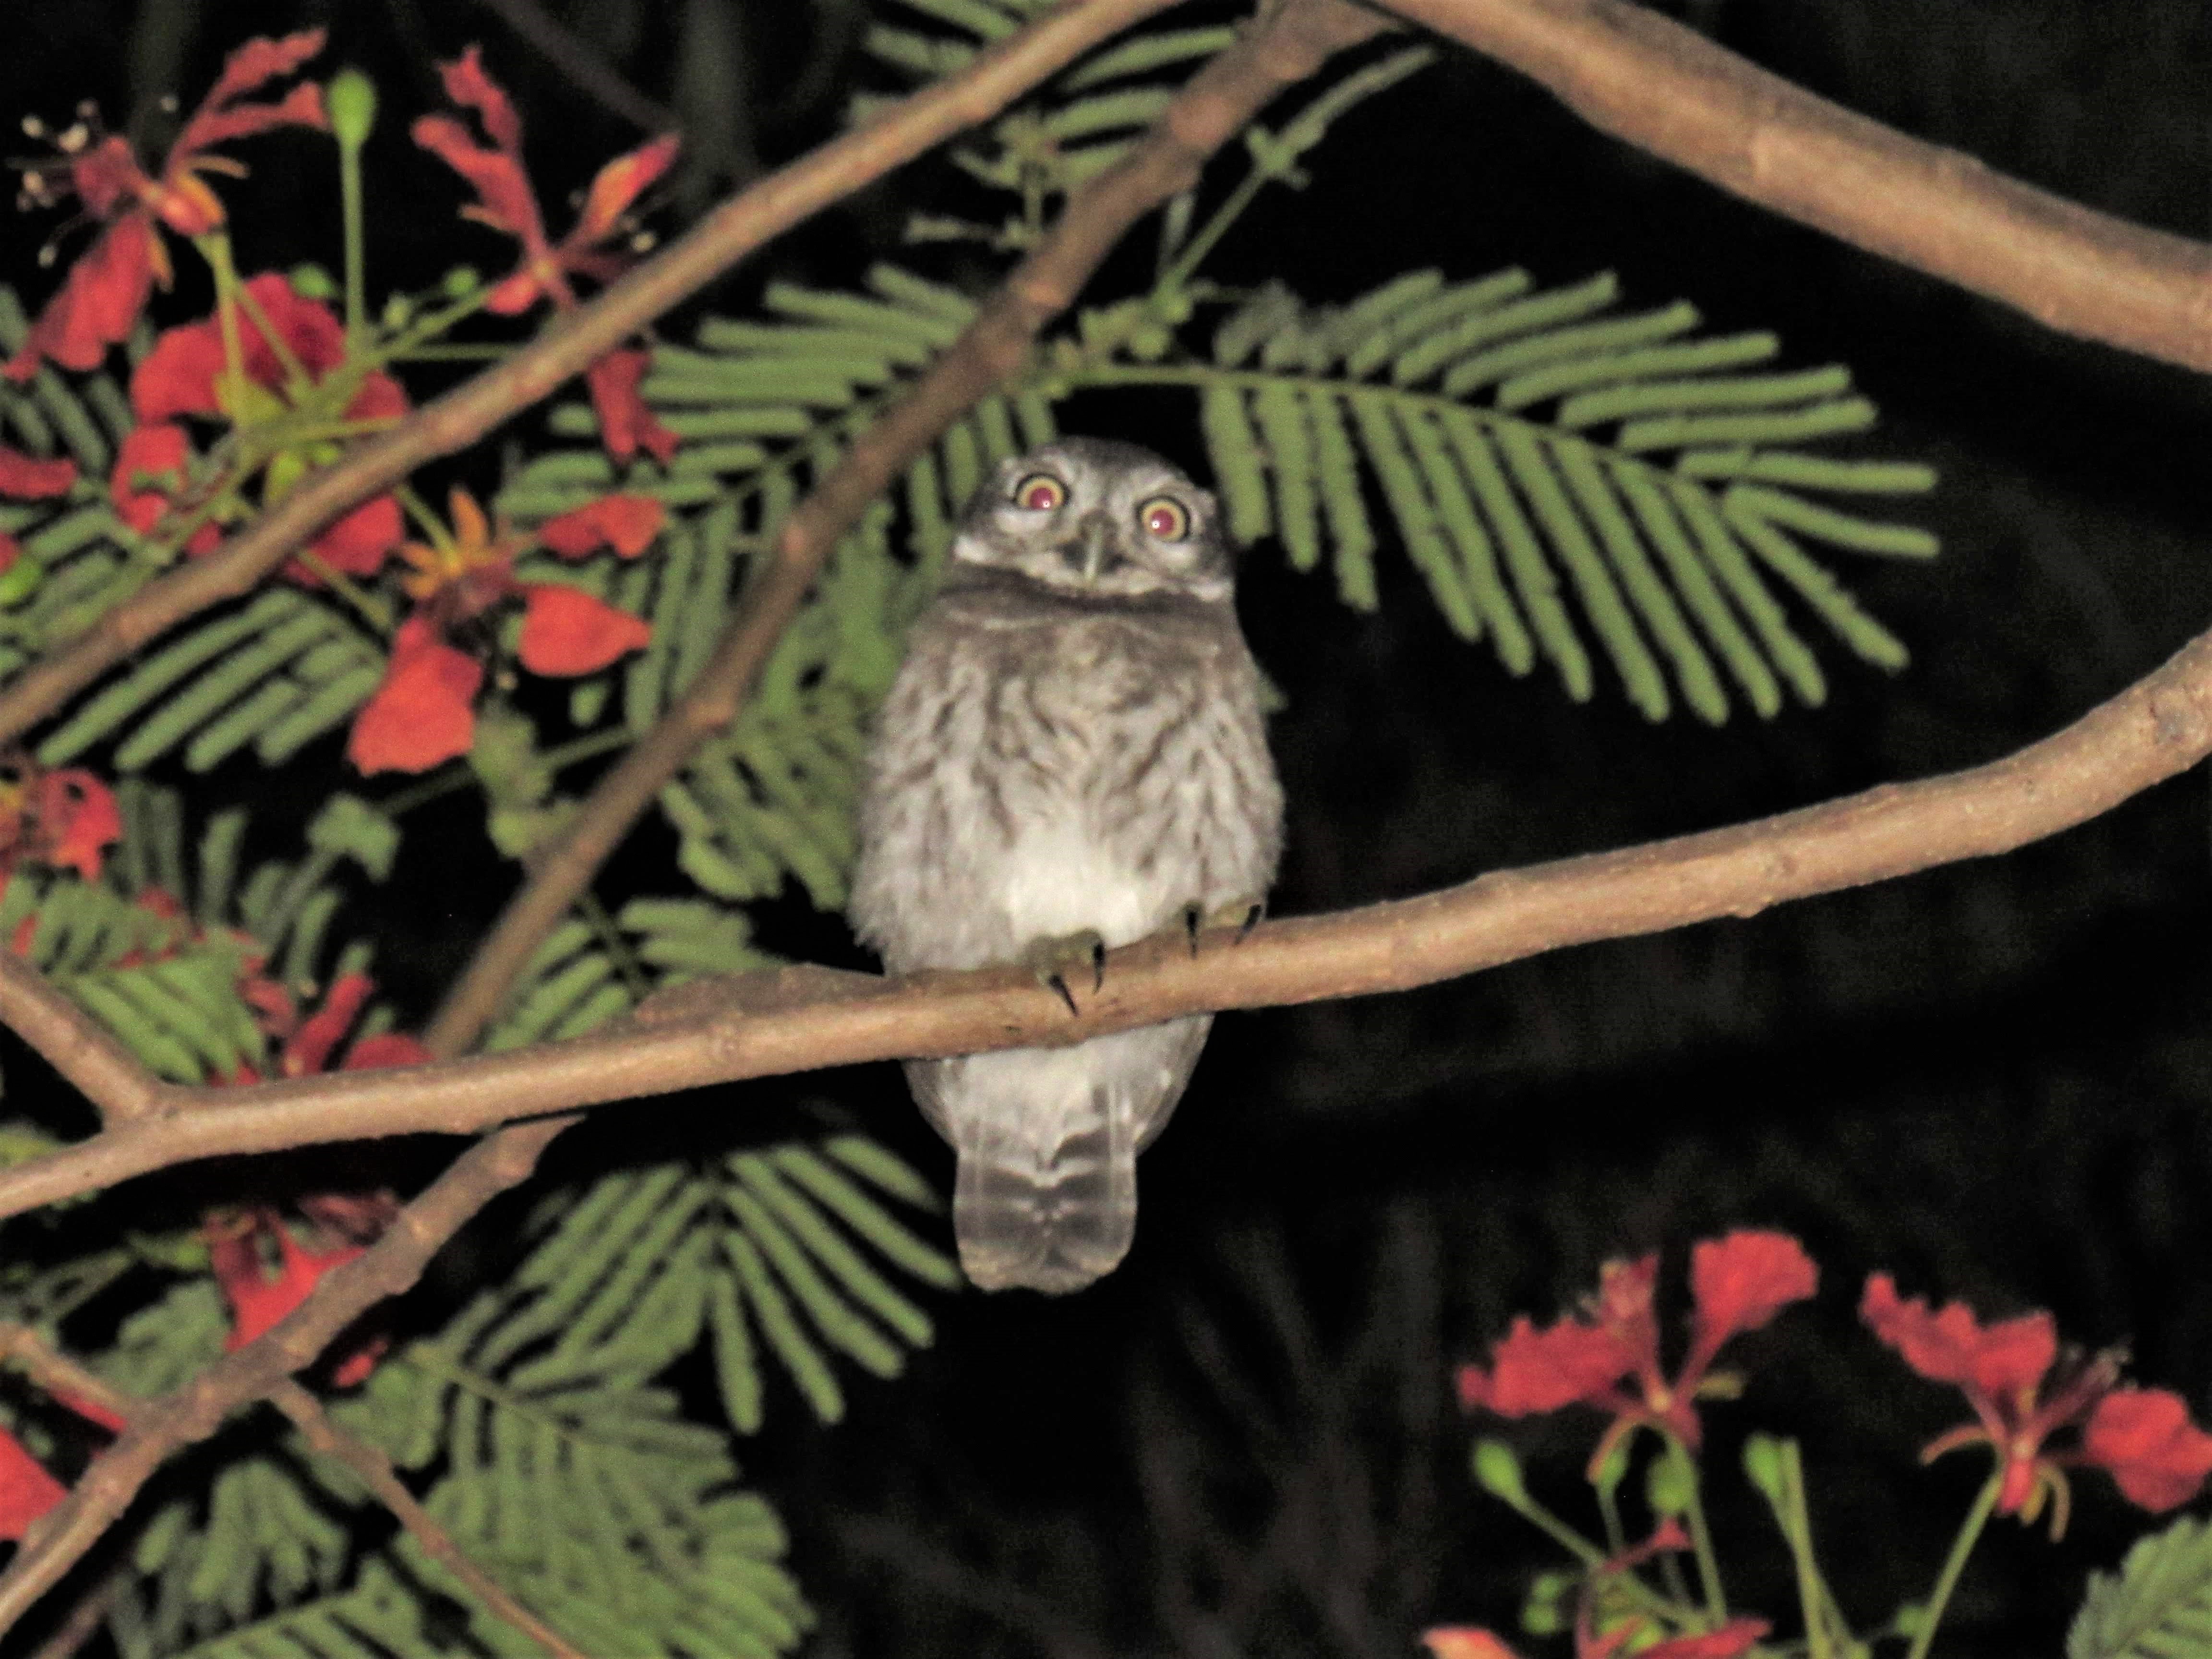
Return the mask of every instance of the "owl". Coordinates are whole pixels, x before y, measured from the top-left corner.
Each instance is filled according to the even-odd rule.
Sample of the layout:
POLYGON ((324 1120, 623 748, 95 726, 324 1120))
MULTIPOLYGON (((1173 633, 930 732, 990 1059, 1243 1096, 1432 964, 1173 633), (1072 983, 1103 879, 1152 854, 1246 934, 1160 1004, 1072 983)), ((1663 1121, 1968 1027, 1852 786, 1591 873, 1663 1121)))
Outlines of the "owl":
MULTIPOLYGON (((1257 671, 1234 615, 1232 567, 1213 497, 1158 455, 1127 443, 1072 437, 1002 465, 962 514, 941 591, 913 626, 908 655, 881 711, 866 768, 850 918, 892 972, 1025 962, 1069 1000, 1095 986, 1103 951, 1178 925, 1255 907, 1273 877, 1280 844, 1282 796, 1265 737, 1257 671)), ((954 1224, 963 1268, 978 1286, 1072 1292, 1113 1269, 1133 1237, 1136 1154, 1161 1130, 1184 1089, 1212 1021, 1200 1016, 1065 1046, 907 1064, 916 1103, 957 1152, 954 1224)))

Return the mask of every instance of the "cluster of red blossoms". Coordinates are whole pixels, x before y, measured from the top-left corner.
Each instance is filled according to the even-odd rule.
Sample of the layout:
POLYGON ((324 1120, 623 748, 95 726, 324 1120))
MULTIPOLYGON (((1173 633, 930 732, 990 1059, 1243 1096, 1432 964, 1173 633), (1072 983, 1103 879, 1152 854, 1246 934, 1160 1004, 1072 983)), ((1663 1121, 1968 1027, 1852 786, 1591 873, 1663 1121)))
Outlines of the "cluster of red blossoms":
MULTIPOLYGON (((1975 1419, 1938 1437, 1923 1450, 1923 1462, 1966 1445, 1988 1445, 1996 1459, 1995 1510, 2033 1522, 2049 1504, 2053 1537, 2063 1532, 2069 1504, 2067 1468, 2104 1468, 2128 1499, 2153 1513, 2172 1510, 2197 1495, 2212 1471, 2212 1437, 2192 1423, 2185 1402, 2172 1391, 2121 1385, 2119 1355, 2063 1349, 2045 1311, 1984 1325, 1966 1304, 1901 1298, 1890 1275, 1875 1273, 1867 1279, 1859 1310, 1866 1325, 1922 1376, 1960 1389, 1975 1419), (2069 1431, 2074 1443, 2054 1450, 2052 1438, 2069 1431)), ((1797 1241, 1784 1233, 1746 1230, 1697 1243, 1692 1251, 1692 1337, 1682 1364, 1670 1374, 1662 1360, 1655 1304, 1658 1255, 1608 1262, 1583 1310, 1541 1328, 1521 1316, 1493 1348, 1490 1366, 1464 1365, 1455 1381, 1462 1406, 1511 1418, 1585 1405, 1609 1418, 1590 1462, 1591 1476, 1629 1434, 1647 1427, 1692 1450, 1701 1442, 1697 1400, 1735 1394, 1737 1381, 1711 1370, 1724 1344, 1816 1292, 1819 1270, 1797 1241)), ((1640 1659, 1737 1659, 1766 1633, 1763 1620, 1736 1619, 1713 1631, 1681 1635, 1636 1649, 1640 1659)), ((1512 1650, 1489 1629, 1462 1626, 1431 1630, 1423 1638, 1436 1659, 1514 1659, 1512 1650)), ((1650 1633, 1635 1618, 1599 1636, 1589 1627, 1589 1594, 1577 1633, 1577 1659, 1608 1659, 1626 1644, 1650 1633)), ((1686 1547, 1668 1522, 1649 1543, 1606 1563, 1598 1575, 1628 1570, 1656 1552, 1686 1547)))
MULTIPOLYGON (((230 1315, 224 1351, 234 1352, 273 1328, 306 1301, 325 1274, 362 1255, 398 1212, 393 1195, 381 1192, 369 1194, 315 1194, 299 1200, 299 1208, 316 1241, 313 1249, 300 1241, 292 1227, 265 1206, 210 1216, 203 1229, 211 1269, 230 1315)), ((0 1429, 0 1540, 19 1540, 64 1498, 67 1489, 14 1435, 0 1429)), ((366 1380, 387 1346, 387 1338, 374 1334, 355 1340, 339 1353, 330 1374, 333 1385, 348 1389, 366 1380)), ((52 1397, 77 1416, 112 1434, 127 1428, 126 1418, 105 1404, 58 1389, 52 1397)))

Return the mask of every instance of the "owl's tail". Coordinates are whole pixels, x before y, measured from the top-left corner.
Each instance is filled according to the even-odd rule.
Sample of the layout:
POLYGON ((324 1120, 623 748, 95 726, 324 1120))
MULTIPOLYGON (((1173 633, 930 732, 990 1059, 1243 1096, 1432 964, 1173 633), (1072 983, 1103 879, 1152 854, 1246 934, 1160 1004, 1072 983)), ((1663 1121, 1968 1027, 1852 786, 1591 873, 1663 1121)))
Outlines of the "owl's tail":
POLYGON ((1060 1049, 1011 1051, 909 1066, 917 1097, 954 1146, 957 1158, 953 1219, 962 1267, 971 1281, 985 1290, 1024 1287, 1058 1295, 1080 1289, 1114 1269, 1131 1247, 1136 1217, 1136 1155, 1146 1128, 1180 1091, 1184 1068, 1163 1066, 1159 1033, 1135 1031, 1060 1049))

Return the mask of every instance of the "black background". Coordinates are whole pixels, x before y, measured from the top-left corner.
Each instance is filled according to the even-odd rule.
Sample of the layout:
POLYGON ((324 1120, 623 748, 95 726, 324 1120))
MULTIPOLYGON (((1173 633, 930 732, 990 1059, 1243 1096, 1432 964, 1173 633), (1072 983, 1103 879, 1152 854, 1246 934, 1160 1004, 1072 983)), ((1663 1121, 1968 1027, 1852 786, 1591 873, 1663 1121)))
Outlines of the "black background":
MULTIPOLYGON (((848 1421, 819 1431, 784 1396, 748 1468, 787 1515, 825 1654, 1405 1654, 1421 1625, 1468 1618, 1510 1629, 1520 1583, 1547 1547, 1470 1487, 1448 1375, 1523 1310, 1547 1317, 1582 1292, 1607 1255, 1664 1246, 1676 1279, 1690 1240, 1740 1224, 1790 1228, 1826 1267, 1822 1298, 1742 1346, 1748 1399, 1712 1409, 1714 1503, 1743 1601, 1790 1607, 1784 1559, 1734 1464, 1748 1426, 1802 1437, 1834 1578, 1863 1623, 1923 1589, 1983 1471, 1972 1455, 1919 1470, 1915 1449, 1960 1416, 1955 1395, 1910 1378, 1855 1325, 1856 1286, 1872 1268, 1996 1315, 2046 1306, 2074 1340, 2131 1347, 2137 1375, 2212 1408, 2212 1043, 2207 1040, 2208 800, 2195 774, 2021 854, 1662 937, 1575 950, 1407 996, 1224 1018, 1173 1130, 1147 1158, 1139 1245, 1109 1282, 1070 1301, 969 1295, 944 1305, 939 1343, 895 1385, 858 1382, 848 1421)), ((1929 459, 1944 482, 1917 514, 1945 540, 1935 565, 1848 561, 1842 574, 1914 652, 1893 679, 1826 649, 1830 702, 1762 723, 1645 725, 1610 685, 1577 708, 1540 672, 1518 683, 1450 635, 1392 556, 1379 615, 1355 617, 1263 546, 1244 580, 1248 631, 1290 703, 1273 727, 1293 813, 1279 911, 1306 912, 1414 892, 1504 866, 1706 827, 1987 760, 2051 731, 2160 663, 2212 610, 2203 536, 2207 392, 2195 376, 2049 335, 2020 317, 1785 223, 1589 131, 1529 85, 1459 52, 1342 124, 1301 192, 1273 192, 1224 245, 1216 274, 1337 301, 1424 264, 1461 278, 1514 263, 1552 283, 1613 268, 1636 303, 1692 299, 1715 329, 1777 328, 1794 366, 1845 361, 1886 417, 1871 452, 1929 459)), ((2212 231, 2212 15, 2191 0, 1708 0, 1674 12, 1814 90, 2087 204, 2193 237, 2212 231)), ((543 193, 554 199, 637 137, 475 4, 9 0, 0 112, 60 118, 90 97, 120 126, 170 90, 191 101, 247 34, 319 22, 382 86, 386 112, 371 150, 373 282, 422 283, 462 258, 499 268, 501 244, 449 217, 453 181, 405 141, 404 120, 435 102, 430 62, 476 39, 525 112, 543 193)), ((636 0, 563 12, 638 88, 677 107, 696 155, 667 218, 830 134, 851 87, 883 82, 856 54, 856 5, 770 0, 636 0)), ((2089 1474, 2062 1546, 2000 1522, 1956 1601, 1954 1652, 2055 1652, 2087 1568, 2113 1562, 2143 1518, 2089 1474)), ((751 1134, 801 1109, 849 1115, 940 1177, 950 1164, 884 1067, 702 1095, 665 1113, 611 1113, 562 1152, 577 1169, 751 1134)), ((388 988, 422 1013, 491 916, 506 879, 460 811, 414 834, 394 915, 369 912, 388 988)), ((737 310, 771 277, 849 283, 920 203, 958 201, 945 169, 921 163, 750 261, 703 303, 737 310)), ((254 177, 229 186, 244 269, 336 256, 334 179, 319 139, 239 145, 254 177)), ((1569 1415, 1515 1430, 1540 1492, 1582 1519, 1577 1470, 1594 1424, 1569 1415)), ((1200 455, 1194 426, 1103 402, 1072 420, 1200 455)), ((784 949, 854 962, 842 927, 786 904, 769 921, 784 949)), ((31 216, 0 234, 0 276, 42 296, 35 252, 56 221, 31 216)), ((610 881, 647 884, 672 848, 648 829, 610 881)))

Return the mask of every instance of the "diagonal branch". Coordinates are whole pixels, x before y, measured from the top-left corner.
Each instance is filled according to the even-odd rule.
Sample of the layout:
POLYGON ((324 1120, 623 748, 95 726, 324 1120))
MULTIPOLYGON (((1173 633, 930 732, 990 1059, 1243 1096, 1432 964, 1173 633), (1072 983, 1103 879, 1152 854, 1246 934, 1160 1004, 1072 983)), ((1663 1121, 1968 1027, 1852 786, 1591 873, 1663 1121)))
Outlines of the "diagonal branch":
POLYGON ((1675 22, 1629 0, 1379 0, 1391 11, 1456 40, 1535 79, 1594 126, 1688 169, 1729 191, 1857 246, 2018 308, 2050 327, 2198 370, 2212 369, 2212 246, 2102 214, 1996 172, 1969 155, 1915 139, 1796 87, 1675 22))
POLYGON ((1313 74, 1330 56, 1386 30, 1386 21, 1342 0, 1282 0, 1263 12, 1243 38, 1194 75, 1126 157, 1079 192, 1048 238, 1018 265, 961 337, 884 418, 871 427, 783 525, 767 566, 755 573, 714 654, 680 700, 597 786, 562 836, 534 859, 528 878, 477 950, 428 1029, 430 1046, 445 1054, 469 1048, 495 1014, 517 976, 635 823, 703 742, 727 727, 741 711, 759 672, 800 607, 836 541, 915 458, 1024 363, 1037 334, 1069 307, 1119 240, 1141 218, 1195 183, 1204 163, 1283 90, 1313 74))
POLYGON ((1206 934, 1194 954, 1177 931, 1111 953, 1103 988, 1077 1017, 1018 969, 918 975, 895 981, 817 968, 698 981, 650 1000, 626 1025, 568 1042, 400 1071, 339 1073, 222 1091, 162 1090, 158 1111, 0 1174, 0 1217, 194 1158, 404 1133, 467 1131, 546 1113, 733 1080, 880 1060, 1062 1044, 1200 1012, 1279 1006, 1411 988, 1575 945, 1673 929, 2015 848, 2087 821, 2212 754, 2212 632, 2053 737, 1985 765, 1698 834, 1493 873, 1436 893, 1338 913, 1264 923, 1240 943, 1227 931, 1206 934))
POLYGON ((580 309, 562 314, 531 343, 303 483, 217 552, 166 574, 108 611, 87 633, 33 666, 0 695, 0 744, 15 738, 143 645, 206 607, 248 592, 327 523, 427 462, 458 452, 575 375, 771 238, 997 111, 1084 52, 1177 0, 1066 0, 1036 21, 983 51, 962 71, 917 92, 871 123, 835 139, 725 202, 694 228, 580 309))
POLYGON ((528 1177, 544 1146, 573 1119, 549 1119, 507 1128, 480 1142, 401 1211, 382 1239, 362 1255, 327 1274, 302 1304, 271 1330, 210 1366, 184 1387, 159 1399, 134 1402, 126 1429, 112 1446, 94 1461, 65 1499, 37 1524, 0 1577, 0 1633, 3 1633, 119 1519, 145 1483, 173 1453, 212 1435, 233 1411, 270 1395, 317 1358, 331 1340, 370 1307, 412 1286, 439 1248, 493 1197, 528 1177))
POLYGON ((312 1449, 346 1464, 412 1535, 426 1553, 440 1564, 500 1619, 524 1632, 556 1659, 589 1659, 586 1656, 508 1592, 494 1577, 472 1560, 398 1478, 389 1458, 380 1449, 343 1431, 331 1422, 319 1399, 288 1376, 274 1386, 272 1401, 297 1425, 312 1449))

